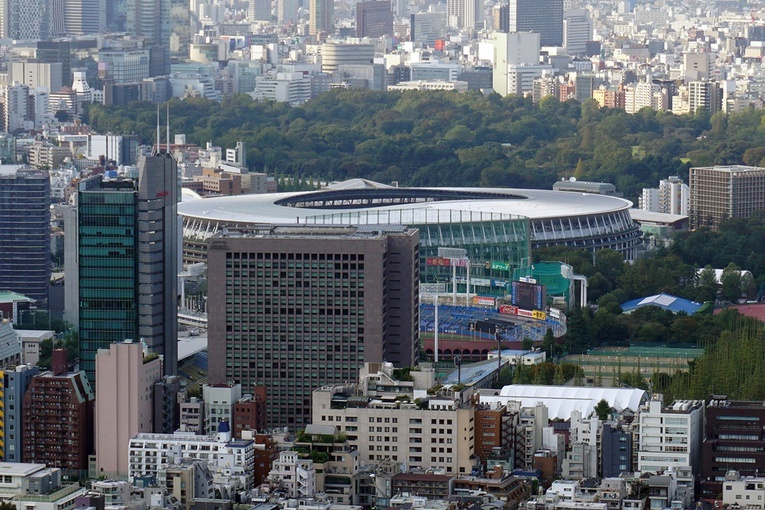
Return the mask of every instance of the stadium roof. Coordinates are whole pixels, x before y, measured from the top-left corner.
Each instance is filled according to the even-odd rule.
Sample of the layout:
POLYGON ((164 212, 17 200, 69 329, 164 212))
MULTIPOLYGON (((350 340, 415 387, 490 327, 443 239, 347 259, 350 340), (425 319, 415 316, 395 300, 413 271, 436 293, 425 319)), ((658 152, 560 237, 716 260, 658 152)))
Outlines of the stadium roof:
POLYGON ((442 221, 450 221, 449 214, 482 215, 493 215, 524 216, 533 219, 556 218, 562 216, 585 216, 626 210, 632 205, 631 201, 612 196, 544 190, 492 188, 393 188, 360 179, 339 182, 319 191, 244 195, 185 201, 178 205, 181 216, 217 221, 254 222, 272 224, 285 224, 303 223, 310 217, 338 216, 337 222, 347 223, 350 215, 362 213, 376 216, 383 222, 393 222, 399 215, 399 211, 416 211, 413 223, 427 223, 426 218, 443 217, 442 221), (358 197, 347 193, 362 190, 366 193, 358 197))
POLYGON ((644 390, 632 388, 614 388, 559 386, 527 385, 509 385, 502 388, 498 395, 481 395, 480 399, 482 403, 492 404, 497 403, 505 404, 510 401, 520 401, 523 407, 532 407, 540 403, 545 404, 548 409, 548 418, 552 420, 559 419, 568 420, 574 410, 580 411, 583 417, 589 417, 599 401, 606 400, 618 413, 627 410, 637 411, 642 404, 648 400, 648 394, 644 390))
POLYGON ((621 304, 622 311, 628 314, 641 307, 648 306, 656 306, 674 313, 683 312, 692 315, 701 308, 704 304, 663 293, 647 297, 635 299, 621 304))

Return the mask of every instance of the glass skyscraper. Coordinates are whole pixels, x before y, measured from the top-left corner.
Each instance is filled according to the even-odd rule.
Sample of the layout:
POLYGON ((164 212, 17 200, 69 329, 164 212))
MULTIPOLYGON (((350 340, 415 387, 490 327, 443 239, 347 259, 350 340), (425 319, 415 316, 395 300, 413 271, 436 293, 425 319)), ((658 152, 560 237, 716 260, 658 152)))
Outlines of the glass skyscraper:
POLYGON ((48 173, 35 168, 16 165, 1 165, 0 170, 0 289, 14 291, 36 300, 38 306, 46 306, 51 271, 50 260, 50 179, 48 173))
POLYGON ((144 342, 151 351, 164 356, 164 374, 173 375, 177 368, 177 354, 178 248, 180 240, 178 236, 177 205, 179 191, 176 162, 169 154, 160 154, 139 158, 139 179, 106 179, 99 174, 79 183, 76 217, 76 235, 77 243, 75 256, 69 255, 70 263, 66 268, 67 278, 77 281, 77 288, 67 294, 67 309, 78 308, 77 318, 80 335, 80 366, 86 373, 92 385, 95 381, 95 357, 99 349, 106 348, 112 343, 131 339, 144 342))

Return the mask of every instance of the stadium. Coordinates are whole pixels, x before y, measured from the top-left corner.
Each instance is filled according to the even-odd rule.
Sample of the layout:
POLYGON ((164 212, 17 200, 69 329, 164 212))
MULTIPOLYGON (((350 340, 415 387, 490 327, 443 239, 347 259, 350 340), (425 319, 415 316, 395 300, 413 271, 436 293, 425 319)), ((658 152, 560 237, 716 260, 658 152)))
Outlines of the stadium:
POLYGON ((529 264, 531 249, 561 245, 592 250, 608 248, 618 251, 627 259, 633 259, 636 246, 640 243, 640 230, 629 214, 630 201, 612 196, 545 190, 530 190, 495 188, 398 188, 360 179, 354 179, 335 184, 318 191, 233 196, 193 200, 193 194, 184 189, 184 201, 179 206, 179 214, 183 217, 184 258, 186 262, 205 262, 206 239, 224 228, 243 228, 272 224, 335 225, 354 224, 358 225, 401 224, 419 227, 422 276, 434 273, 427 270, 427 258, 438 257, 438 248, 458 248, 467 250, 466 256, 474 268, 486 266, 480 275, 486 278, 507 277, 508 271, 529 264))
POLYGON ((446 357, 457 354, 474 359, 482 358, 498 342, 518 344, 524 337, 539 341, 549 327, 558 336, 565 332, 565 316, 553 317, 546 311, 546 297, 537 297, 538 303, 525 308, 539 313, 523 319, 498 313, 506 295, 519 279, 530 278, 546 288, 549 296, 564 295, 566 304, 573 285, 559 264, 531 263, 531 250, 561 245, 594 251, 607 248, 618 251, 627 259, 632 259, 641 234, 629 213, 632 203, 619 197, 558 191, 491 188, 399 188, 354 178, 317 191, 234 196, 203 199, 189 190, 183 190, 184 201, 178 207, 183 223, 183 254, 185 263, 205 262, 207 239, 221 230, 278 224, 323 225, 404 225, 418 227, 420 234, 421 326, 426 353, 433 355, 432 335, 437 327, 445 343, 437 350, 446 357), (440 324, 436 325, 432 301, 438 295, 443 306, 440 324), (465 296, 464 307, 457 307, 457 294, 465 296), (490 330, 482 331, 476 326, 488 322, 490 330))

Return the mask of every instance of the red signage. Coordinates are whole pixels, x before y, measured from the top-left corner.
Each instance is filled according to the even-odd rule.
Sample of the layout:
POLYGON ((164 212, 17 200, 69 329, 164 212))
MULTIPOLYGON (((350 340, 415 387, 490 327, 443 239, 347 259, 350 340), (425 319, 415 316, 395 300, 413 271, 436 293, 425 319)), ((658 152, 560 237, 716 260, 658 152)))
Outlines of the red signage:
POLYGON ((510 305, 500 305, 499 309, 499 313, 503 314, 516 315, 517 315, 519 310, 518 307, 510 305))

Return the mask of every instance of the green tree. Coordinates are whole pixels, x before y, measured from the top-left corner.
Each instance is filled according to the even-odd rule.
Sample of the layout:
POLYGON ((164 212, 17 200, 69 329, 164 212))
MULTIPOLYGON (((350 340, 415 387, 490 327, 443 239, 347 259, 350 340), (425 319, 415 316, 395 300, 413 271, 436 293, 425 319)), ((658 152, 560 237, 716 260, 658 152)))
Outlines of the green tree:
POLYGON ((612 409, 608 402, 604 398, 595 405, 594 412, 598 418, 602 421, 606 420, 611 416, 612 409))
POLYGON ((734 262, 730 262, 723 270, 721 278, 721 284, 722 288, 721 293, 722 298, 735 303, 742 294, 742 282, 740 269, 734 262))

